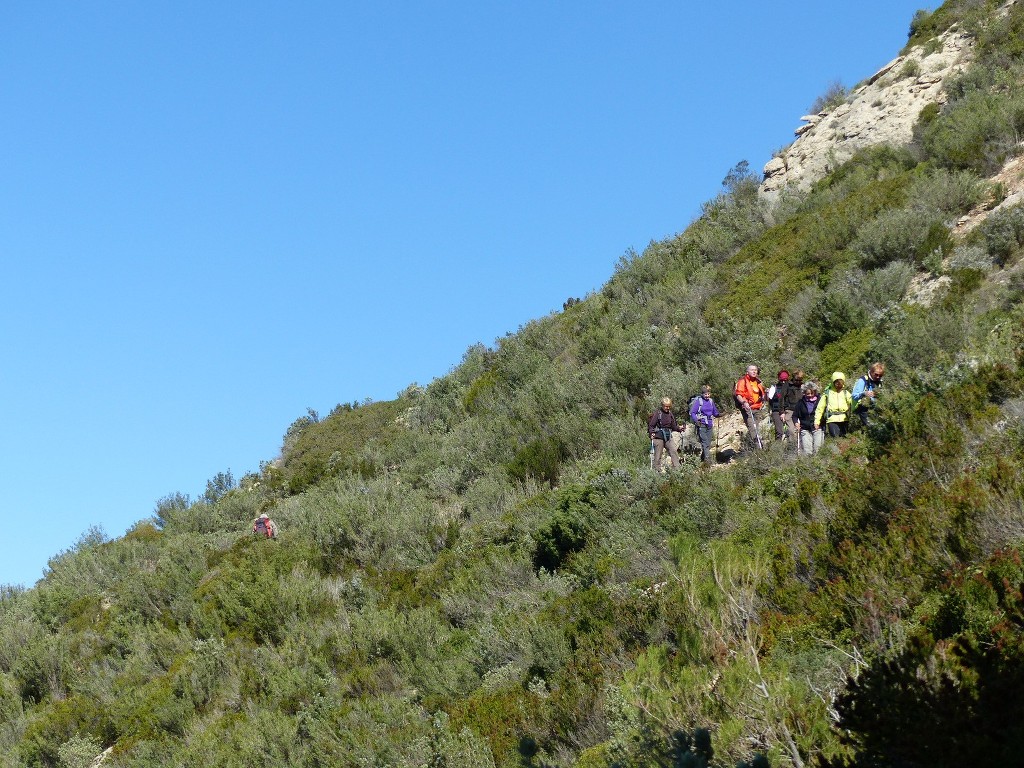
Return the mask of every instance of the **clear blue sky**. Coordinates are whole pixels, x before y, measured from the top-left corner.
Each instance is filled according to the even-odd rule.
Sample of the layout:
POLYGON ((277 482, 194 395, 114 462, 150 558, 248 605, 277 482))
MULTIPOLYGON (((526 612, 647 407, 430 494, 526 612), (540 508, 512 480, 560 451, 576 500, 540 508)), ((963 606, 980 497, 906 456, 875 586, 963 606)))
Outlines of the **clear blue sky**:
POLYGON ((745 158, 758 172, 776 149, 789 143, 804 111, 834 80, 851 87, 897 55, 915 9, 937 3, 873 0, 840 3, 554 2, 50 2, 6 3, 0 28, 0 253, 2 257, 0 419, 0 583, 34 584, 51 558, 96 524, 113 537, 152 513, 156 500, 175 491, 200 496, 208 478, 229 468, 237 478, 276 456, 285 429, 310 406, 325 415, 338 402, 390 399, 412 382, 426 384, 458 363, 468 345, 493 340, 604 284, 620 254, 683 230, 732 166, 745 158))

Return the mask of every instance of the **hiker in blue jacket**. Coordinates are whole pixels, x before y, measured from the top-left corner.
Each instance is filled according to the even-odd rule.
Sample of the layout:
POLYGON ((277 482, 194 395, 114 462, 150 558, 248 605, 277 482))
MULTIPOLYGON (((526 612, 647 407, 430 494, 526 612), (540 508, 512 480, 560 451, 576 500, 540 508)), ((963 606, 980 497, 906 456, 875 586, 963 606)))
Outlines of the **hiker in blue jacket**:
POLYGON ((706 464, 711 463, 712 457, 710 449, 714 423, 714 418, 720 417, 720 412, 711 396, 711 387, 705 383, 701 390, 701 394, 693 399, 690 408, 690 419, 695 424, 697 436, 701 445, 701 460, 706 464))
POLYGON ((885 364, 876 361, 870 366, 866 375, 858 379, 854 386, 851 394, 854 405, 854 410, 863 426, 867 426, 869 411, 873 406, 877 396, 876 389, 880 387, 885 371, 885 364))

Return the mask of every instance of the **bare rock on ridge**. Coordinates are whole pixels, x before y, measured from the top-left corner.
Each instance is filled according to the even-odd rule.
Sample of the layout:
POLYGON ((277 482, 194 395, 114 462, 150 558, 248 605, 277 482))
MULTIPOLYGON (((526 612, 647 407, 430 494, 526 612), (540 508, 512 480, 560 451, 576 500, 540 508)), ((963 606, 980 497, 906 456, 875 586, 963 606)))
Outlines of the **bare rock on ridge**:
POLYGON ((886 65, 854 90, 849 101, 830 111, 802 117, 803 124, 795 130, 798 139, 766 164, 761 189, 762 196, 773 198, 787 185, 805 189, 864 147, 881 144, 908 145, 912 139, 912 130, 922 109, 930 103, 944 103, 943 85, 950 76, 961 72, 969 63, 973 55, 972 39, 955 27, 939 37, 940 46, 916 46, 886 65))

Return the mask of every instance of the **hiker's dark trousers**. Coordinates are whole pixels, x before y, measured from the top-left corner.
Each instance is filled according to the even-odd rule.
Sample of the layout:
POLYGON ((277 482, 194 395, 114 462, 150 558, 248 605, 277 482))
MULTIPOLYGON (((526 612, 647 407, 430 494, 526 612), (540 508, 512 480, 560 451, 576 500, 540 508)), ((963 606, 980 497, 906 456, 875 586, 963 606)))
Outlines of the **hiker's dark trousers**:
POLYGON ((709 425, 696 424, 696 433, 701 446, 701 460, 706 463, 710 463, 712 460, 711 447, 713 428, 709 425))
POLYGON ((826 426, 828 436, 832 438, 845 437, 847 434, 848 427, 847 422, 843 421, 844 422, 829 422, 826 426))

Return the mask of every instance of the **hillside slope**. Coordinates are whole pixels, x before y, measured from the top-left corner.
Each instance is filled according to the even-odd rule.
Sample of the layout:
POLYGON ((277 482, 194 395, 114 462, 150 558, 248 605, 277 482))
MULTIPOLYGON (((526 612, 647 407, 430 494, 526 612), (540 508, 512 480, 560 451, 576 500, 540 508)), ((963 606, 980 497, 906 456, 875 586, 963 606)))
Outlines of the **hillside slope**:
POLYGON ((952 35, 972 54, 961 72, 953 66, 901 144, 869 145, 772 194, 740 163, 685 232, 624 257, 603 289, 486 347, 474 346, 448 375, 386 403, 339 407, 322 421, 311 414, 290 425, 279 457, 237 484, 220 474, 199 501, 171 495, 121 539, 87 531, 73 549, 55 556, 37 587, 0 591, 0 766, 165 766, 653 766, 752 763, 759 754, 776 766, 936 766, 1011 762, 1024 742, 1020 677, 1024 658, 1024 212, 1010 185, 1024 122, 1024 6, 961 0, 914 19, 912 49, 938 51, 952 35), (661 475, 647 468, 645 419, 663 394, 683 404, 707 381, 732 419, 731 386, 751 361, 768 371, 801 368, 818 381, 841 369, 852 379, 877 359, 889 367, 871 424, 800 460, 774 442, 709 472, 688 452, 679 471, 661 475), (257 539, 247 531, 262 510, 280 524, 277 540, 257 539))

